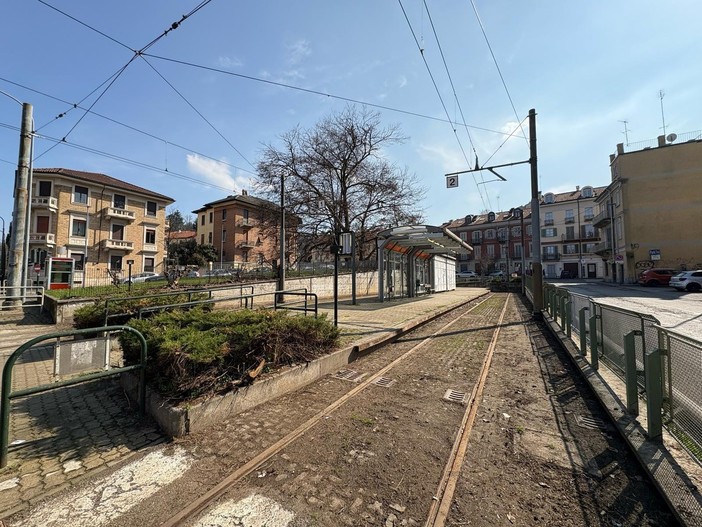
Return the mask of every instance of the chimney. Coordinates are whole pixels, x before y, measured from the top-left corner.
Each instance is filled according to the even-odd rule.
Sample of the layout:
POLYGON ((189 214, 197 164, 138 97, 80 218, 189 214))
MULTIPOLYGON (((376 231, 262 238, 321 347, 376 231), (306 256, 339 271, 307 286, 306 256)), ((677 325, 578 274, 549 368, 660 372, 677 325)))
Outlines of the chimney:
POLYGON ((658 147, 666 146, 666 139, 664 135, 660 135, 657 139, 658 139, 658 147))
POLYGON ((248 195, 248 191, 244 189, 243 188, 241 192, 242 196, 246 196, 248 195))

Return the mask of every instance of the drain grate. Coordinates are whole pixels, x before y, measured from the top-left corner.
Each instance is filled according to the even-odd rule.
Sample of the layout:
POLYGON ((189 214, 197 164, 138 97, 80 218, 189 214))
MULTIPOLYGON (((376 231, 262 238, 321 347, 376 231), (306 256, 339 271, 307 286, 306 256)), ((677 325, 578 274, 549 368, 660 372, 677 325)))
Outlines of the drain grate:
POLYGON ((357 371, 344 369, 345 370, 341 370, 334 375, 335 378, 346 380, 353 382, 358 382, 367 375, 366 373, 358 372, 357 371))
POLYGON ((584 416, 576 415, 575 418, 577 424, 581 427, 596 430, 608 430, 610 427, 605 421, 597 417, 591 416, 584 416))
POLYGON ((375 385, 383 387, 389 387, 395 384, 396 380, 385 377, 380 377, 374 381, 373 382, 375 385))
POLYGON ((467 393, 456 390, 450 389, 446 391, 446 392, 443 398, 444 400, 460 404, 465 404, 467 393))

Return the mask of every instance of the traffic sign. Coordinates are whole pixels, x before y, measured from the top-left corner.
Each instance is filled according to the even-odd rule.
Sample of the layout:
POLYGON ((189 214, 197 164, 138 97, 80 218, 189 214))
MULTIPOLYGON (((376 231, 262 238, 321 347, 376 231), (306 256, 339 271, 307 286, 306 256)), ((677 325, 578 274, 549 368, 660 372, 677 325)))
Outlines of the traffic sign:
POLYGON ((458 176, 454 175, 450 175, 452 176, 446 176, 446 184, 447 188, 454 188, 459 186, 458 181, 458 176))

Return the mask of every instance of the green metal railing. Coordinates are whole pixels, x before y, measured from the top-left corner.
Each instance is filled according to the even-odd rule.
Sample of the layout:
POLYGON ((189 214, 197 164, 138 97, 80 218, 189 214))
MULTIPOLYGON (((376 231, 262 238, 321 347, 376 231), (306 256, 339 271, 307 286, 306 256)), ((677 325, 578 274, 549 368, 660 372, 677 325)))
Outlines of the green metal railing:
POLYGON ((4 468, 7 464, 7 457, 9 441, 9 431, 10 403, 12 399, 36 394, 97 379, 120 374, 128 371, 139 370, 139 386, 138 391, 139 415, 145 415, 145 369, 147 357, 147 344, 145 338, 139 331, 127 326, 107 326, 105 327, 84 329, 51 333, 37 337, 27 342, 15 350, 9 357, 3 368, 0 401, 0 468, 4 468), (121 331, 127 331, 135 334, 139 340, 141 345, 140 363, 85 375, 63 381, 12 391, 12 375, 14 364, 22 354, 37 344, 44 341, 64 337, 108 332, 108 333, 121 331))

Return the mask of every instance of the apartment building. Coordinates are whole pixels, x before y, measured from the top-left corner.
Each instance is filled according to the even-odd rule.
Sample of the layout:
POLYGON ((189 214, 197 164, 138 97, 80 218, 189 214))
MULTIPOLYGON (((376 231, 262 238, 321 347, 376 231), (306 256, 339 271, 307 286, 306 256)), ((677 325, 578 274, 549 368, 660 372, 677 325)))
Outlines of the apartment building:
MULTIPOLYGON (((248 195, 245 189, 241 194, 228 196, 222 199, 208 203, 193 212, 197 217, 197 242, 202 245, 211 244, 219 256, 219 262, 234 266, 253 267, 278 261, 280 249, 277 229, 273 228, 265 232, 264 223, 265 218, 276 218, 280 208, 272 202, 248 195)), ((296 243, 296 219, 288 215, 286 219, 286 259, 289 263, 294 260, 296 243)))
POLYGON ((679 270, 702 269, 702 237, 698 232, 702 204, 702 131, 676 135, 660 136, 655 140, 642 142, 626 146, 618 143, 616 153, 610 156, 611 182, 596 200, 600 213, 594 218, 593 225, 603 231, 603 240, 594 250, 606 261, 605 280, 626 284, 635 282, 640 272, 651 267, 664 267, 679 270))
POLYGON ((132 261, 132 272, 152 271, 161 272, 165 256, 165 239, 166 207, 174 202, 172 198, 103 174, 60 168, 33 169, 29 238, 29 262, 43 267, 47 256, 68 256, 75 260, 74 284, 90 285, 94 282, 104 281, 109 271, 119 273, 127 268, 127 260, 132 261))
POLYGON ((473 247, 473 253, 458 256, 456 271, 461 272, 473 271, 479 274, 488 274, 495 271, 503 271, 507 273, 519 273, 530 268, 532 238, 531 234, 531 209, 526 208, 516 208, 501 212, 489 212, 485 214, 473 215, 468 215, 464 218, 451 221, 443 225, 473 247))
POLYGON ((573 278, 602 278, 604 271, 604 265, 601 257, 594 252, 600 239, 600 233, 593 223, 597 206, 595 202, 606 187, 582 186, 573 191, 558 193, 547 192, 540 199, 541 237, 541 256, 544 274, 548 278, 568 277, 573 278))

